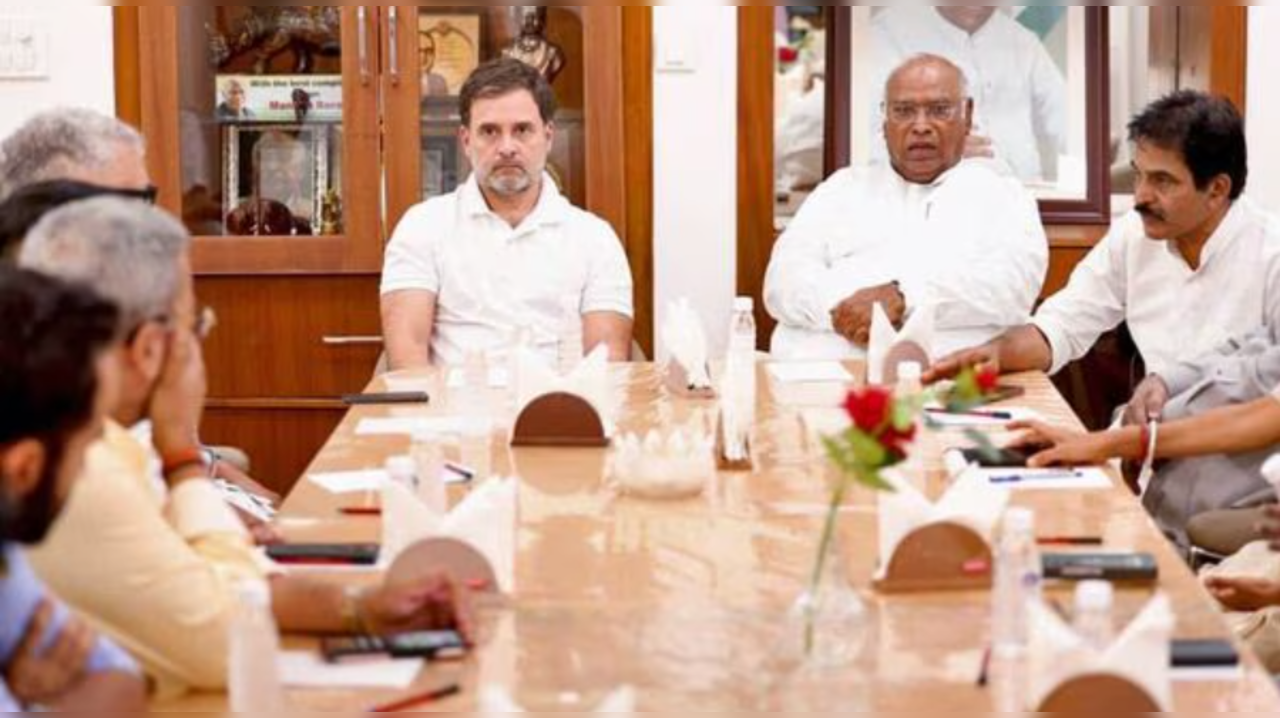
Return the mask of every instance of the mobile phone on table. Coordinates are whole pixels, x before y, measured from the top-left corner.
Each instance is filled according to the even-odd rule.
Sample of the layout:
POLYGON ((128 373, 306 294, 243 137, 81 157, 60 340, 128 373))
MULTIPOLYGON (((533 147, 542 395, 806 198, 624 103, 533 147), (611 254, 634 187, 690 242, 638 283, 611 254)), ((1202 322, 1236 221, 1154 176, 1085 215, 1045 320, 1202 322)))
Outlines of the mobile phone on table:
POLYGON ((460 657, 466 653, 467 647, 461 635, 454 630, 405 633, 387 637, 363 636, 323 639, 322 652, 326 661, 335 663, 347 658, 369 656, 388 656, 392 658, 423 658, 429 660, 442 660, 460 657))
POLYGON ((348 406, 409 404, 427 404, 431 401, 428 393, 424 392, 388 392, 384 393, 353 394, 344 396, 341 400, 348 406))
POLYGON ((1172 668, 1227 668, 1240 665, 1240 657, 1233 644, 1225 640, 1175 640, 1172 645, 1172 668))
POLYGON ((1064 553, 1060 554, 1046 554, 1042 557, 1045 579, 1070 581, 1103 580, 1120 583, 1153 584, 1159 579, 1159 571, 1157 561, 1153 555, 1137 553, 1127 554, 1064 553))
POLYGON ((976 448, 971 448, 960 451, 967 465, 976 465, 982 468, 1004 469, 1009 468, 1027 468, 1031 455, 1025 451, 1016 449, 995 449, 987 450, 976 448))
POLYGON ((381 548, 376 544, 283 544, 267 547, 267 554, 272 560, 282 564, 299 565, 297 564, 371 566, 377 564, 381 548))

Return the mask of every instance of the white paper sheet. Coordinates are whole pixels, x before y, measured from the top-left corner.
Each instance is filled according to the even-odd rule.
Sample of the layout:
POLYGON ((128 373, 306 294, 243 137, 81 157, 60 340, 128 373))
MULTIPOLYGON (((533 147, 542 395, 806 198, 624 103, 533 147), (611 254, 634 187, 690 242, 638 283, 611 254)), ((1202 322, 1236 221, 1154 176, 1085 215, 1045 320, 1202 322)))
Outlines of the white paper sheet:
POLYGON ((384 436, 415 436, 419 434, 438 435, 460 434, 470 426, 467 421, 459 417, 393 417, 389 418, 370 418, 362 420, 357 427, 356 434, 361 437, 384 436))
POLYGON ((1078 469, 996 469, 968 468, 962 453, 958 451, 948 451, 945 455, 944 464, 949 473, 955 475, 967 471, 992 485, 1010 491, 1098 491, 1111 489, 1115 484, 1109 475, 1102 469, 1089 467, 1078 469))
POLYGON ((1042 415, 1031 409, 1015 407, 995 407, 977 410, 968 414, 951 414, 940 412, 936 407, 926 410, 928 419, 944 428, 1000 428, 1017 421, 1043 421, 1042 415))
POLYGON ((379 491, 388 478, 386 470, 376 469, 371 470, 313 474, 308 476, 308 480, 329 492, 336 495, 355 493, 379 491))
POLYGON ((782 383, 790 384, 813 383, 850 383, 854 381, 853 375, 841 364, 837 362, 799 362, 797 363, 772 363, 767 366, 768 371, 773 378, 782 383))
POLYGON ((425 665, 422 659, 389 660, 377 659, 328 664, 318 653, 306 651, 284 651, 277 658, 282 682, 286 687, 327 689, 340 688, 359 688, 404 690, 411 687, 425 665))

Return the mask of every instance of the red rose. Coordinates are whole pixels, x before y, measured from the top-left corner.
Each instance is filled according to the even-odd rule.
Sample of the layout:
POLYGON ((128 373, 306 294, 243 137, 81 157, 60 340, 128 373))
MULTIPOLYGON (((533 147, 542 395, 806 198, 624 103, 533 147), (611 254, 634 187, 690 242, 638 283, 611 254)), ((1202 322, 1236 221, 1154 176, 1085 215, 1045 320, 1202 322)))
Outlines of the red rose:
POLYGON ((997 371, 988 367, 977 374, 976 381, 979 390, 985 395, 993 393, 998 389, 999 379, 999 375, 997 371))
POLYGON ((889 421, 889 413, 892 409, 893 397, 886 389, 871 387, 863 390, 851 392, 848 396, 845 407, 852 421, 857 428, 869 434, 874 434, 882 429, 889 421))
POLYGON ((787 46, 779 48, 779 58, 782 63, 787 64, 796 62, 799 58, 799 52, 797 49, 787 46))
POLYGON ((900 460, 906 457, 910 445, 915 439, 917 431, 915 424, 905 431, 900 431, 890 426, 879 439, 895 460, 900 460))

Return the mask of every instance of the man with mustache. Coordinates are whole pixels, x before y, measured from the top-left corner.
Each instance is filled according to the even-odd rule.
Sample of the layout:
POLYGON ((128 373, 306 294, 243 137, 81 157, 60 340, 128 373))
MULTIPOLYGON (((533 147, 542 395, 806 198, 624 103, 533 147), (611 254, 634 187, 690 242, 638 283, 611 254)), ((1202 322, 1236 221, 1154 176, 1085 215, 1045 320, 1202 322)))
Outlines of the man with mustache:
MULTIPOLYGON (((1066 288, 1041 306, 1033 322, 979 348, 962 351, 936 365, 926 378, 933 381, 953 375, 965 366, 988 365, 1006 372, 1043 371, 1055 373, 1087 353, 1101 335, 1126 321, 1150 373, 1125 412, 1126 423, 1146 426, 1172 417, 1165 405, 1169 397, 1168 378, 1181 389, 1191 389, 1186 366, 1236 338, 1280 327, 1280 222, 1243 196, 1248 177, 1248 153, 1242 117, 1228 99, 1182 90, 1154 103, 1130 123, 1136 181, 1136 210, 1117 224, 1077 268, 1066 288)), ((1181 462, 1162 471, 1147 490, 1144 502, 1165 531, 1184 543, 1186 522, 1198 513, 1270 493, 1254 472, 1228 471, 1207 482, 1175 471, 1181 462)), ((1256 382, 1240 380, 1190 391, 1175 409, 1179 415, 1192 415, 1227 400, 1243 400, 1256 382)))
POLYGON ((605 344, 613 361, 626 361, 630 357, 633 313, 632 278, 620 241, 608 223, 568 203, 545 170, 555 136, 555 97, 545 78, 535 69, 516 59, 499 59, 479 67, 462 88, 460 140, 475 173, 456 193, 432 199, 410 210, 397 228, 387 251, 382 287, 382 314, 390 366, 394 369, 420 368, 433 364, 460 365, 468 354, 507 349, 521 330, 529 330, 534 347, 550 362, 557 356, 560 327, 567 321, 580 322, 586 350, 605 344))
MULTIPOLYGON (((1066 79, 1040 38, 999 7, 945 3, 934 5, 887 7, 871 22, 871 62, 881 78, 908 57, 925 52, 948 58, 964 70, 970 82, 976 108, 975 127, 966 149, 967 156, 999 159, 1024 181, 1055 181, 1057 176, 1057 159, 1066 149, 1068 108, 1066 79)), ((875 152, 883 152, 883 148, 872 145, 875 152)))
POLYGON ((868 347, 874 306, 882 305, 891 321, 900 327, 911 310, 925 308, 936 312, 935 352, 944 353, 985 341, 1027 321, 1047 273, 1048 245, 1033 199, 1016 180, 998 175, 983 162, 964 160, 964 148, 971 128, 973 106, 963 71, 945 58, 927 55, 913 58, 893 73, 886 86, 883 130, 892 166, 855 167, 839 172, 818 188, 778 242, 766 277, 765 306, 780 323, 773 339, 774 356, 786 360, 859 358, 868 347))

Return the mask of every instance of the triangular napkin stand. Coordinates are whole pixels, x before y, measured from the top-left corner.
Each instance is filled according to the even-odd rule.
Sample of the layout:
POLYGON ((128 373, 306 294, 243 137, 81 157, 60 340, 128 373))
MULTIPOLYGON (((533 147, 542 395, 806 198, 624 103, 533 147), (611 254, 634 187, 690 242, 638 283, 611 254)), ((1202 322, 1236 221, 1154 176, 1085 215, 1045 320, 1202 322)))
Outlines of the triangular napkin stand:
POLYGON ((605 431, 604 423, 597 409, 586 398, 566 392, 553 392, 533 400, 521 412, 516 422, 512 438, 512 447, 547 447, 600 448, 607 447, 610 443, 605 431))
POLYGON ((693 387, 688 370, 678 360, 670 359, 665 374, 665 383, 667 388, 672 395, 683 398, 701 400, 714 400, 718 396, 714 387, 693 387))
POLYGON ((1067 681, 1053 691, 1042 703, 1037 711, 1046 713, 1069 712, 1081 714, 1131 714, 1160 713, 1164 711, 1158 704, 1143 688, 1120 676, 1102 673, 1096 673, 1076 677, 1067 681))
POLYGON ((445 537, 436 537, 419 541, 404 551, 392 564, 387 573, 387 582, 392 585, 406 585, 417 584, 442 572, 473 591, 497 593, 500 587, 495 569, 486 557, 478 550, 465 542, 445 537))
POLYGON ((923 526, 911 532, 897 546, 884 577, 874 583, 875 590, 887 595, 922 592, 988 590, 993 586, 993 552, 988 542, 973 529, 954 522, 943 522, 923 526))
POLYGON ((893 345, 884 358, 883 379, 885 386, 897 386, 899 367, 906 363, 918 363, 923 371, 927 371, 931 366, 931 362, 928 352, 920 345, 914 341, 906 340, 893 345))

